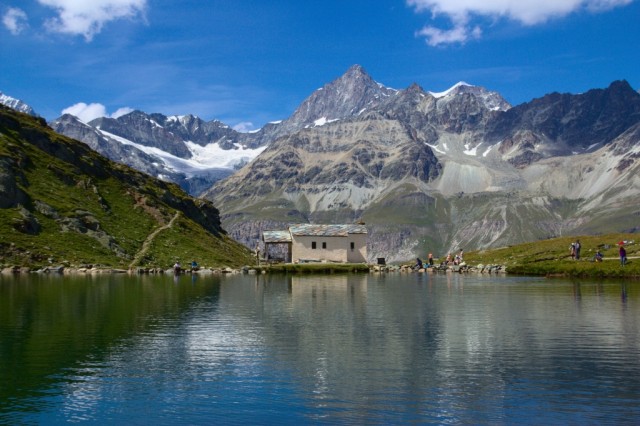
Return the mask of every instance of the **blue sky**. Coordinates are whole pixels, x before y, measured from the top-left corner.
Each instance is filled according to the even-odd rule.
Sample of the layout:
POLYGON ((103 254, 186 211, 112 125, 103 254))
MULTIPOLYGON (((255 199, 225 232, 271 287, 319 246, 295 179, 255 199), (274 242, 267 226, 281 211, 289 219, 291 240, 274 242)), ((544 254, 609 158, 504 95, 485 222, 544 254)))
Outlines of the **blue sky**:
POLYGON ((0 0, 0 92, 25 101, 48 120, 59 117, 65 109, 87 118, 99 115, 114 115, 133 109, 170 115, 195 114, 206 120, 217 119, 245 131, 289 116, 302 101, 316 89, 342 75, 353 64, 361 64, 377 82, 400 90, 416 82, 426 90, 443 91, 460 80, 497 91, 515 105, 554 91, 576 93, 607 86, 614 80, 625 79, 636 89, 640 89, 640 0, 333 0, 317 1, 183 0, 0 0))

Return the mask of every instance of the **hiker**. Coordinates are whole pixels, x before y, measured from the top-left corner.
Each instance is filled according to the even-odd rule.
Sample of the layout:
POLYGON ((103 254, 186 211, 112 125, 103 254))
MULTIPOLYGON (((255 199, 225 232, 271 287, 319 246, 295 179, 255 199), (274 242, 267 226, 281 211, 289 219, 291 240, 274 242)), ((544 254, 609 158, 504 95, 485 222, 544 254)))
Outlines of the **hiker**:
POLYGON ((576 255, 575 247, 575 243, 572 242, 570 246, 570 256, 572 260, 575 260, 575 253, 576 255))
POLYGON ((176 262, 173 267, 175 275, 180 274, 181 270, 181 265, 179 261, 176 261, 176 262))
POLYGON ((597 262, 601 262, 603 261, 603 257, 602 253, 598 250, 595 255, 594 257, 594 261, 597 262))
POLYGON ((259 241, 256 245, 254 252, 255 253, 257 265, 260 266, 260 250, 259 241))
POLYGON ((576 240, 575 247, 575 259, 578 260, 580 259, 580 253, 581 245, 579 240, 576 240))
POLYGON ((620 245, 619 252, 621 266, 625 266, 627 258, 626 257, 626 251, 623 245, 620 245))
POLYGON ((414 269, 422 269, 424 268, 422 260, 419 258, 417 258, 416 261, 416 266, 415 264, 414 269))
POLYGON ((193 271, 197 271, 199 268, 197 263, 194 259, 191 263, 191 270, 193 271))
POLYGON ((449 253, 446 258, 446 264, 449 265, 451 264, 451 253, 449 253))
POLYGON ((434 263, 433 255, 434 254, 430 253, 428 255, 428 262, 431 267, 433 267, 434 263))

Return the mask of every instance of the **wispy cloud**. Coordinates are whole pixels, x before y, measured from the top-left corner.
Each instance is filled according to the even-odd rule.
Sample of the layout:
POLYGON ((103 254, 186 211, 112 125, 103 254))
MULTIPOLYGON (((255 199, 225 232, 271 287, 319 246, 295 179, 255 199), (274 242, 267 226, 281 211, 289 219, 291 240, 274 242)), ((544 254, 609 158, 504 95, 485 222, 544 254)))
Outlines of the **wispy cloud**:
POLYGON ((430 26, 426 26, 417 32, 416 35, 425 37, 429 45, 435 46, 443 44, 448 44, 459 43, 463 44, 470 39, 476 39, 480 38, 482 31, 479 26, 476 26, 472 29, 466 26, 466 22, 456 22, 453 28, 445 30, 430 26))
POLYGON ((48 30, 52 32, 73 35, 82 35, 87 42, 91 41, 96 34, 100 33, 104 25, 112 21, 120 19, 132 19, 138 16, 143 16, 147 6, 147 0, 93 0, 89 1, 83 0, 37 0, 42 5, 55 9, 57 16, 46 21, 45 25, 48 30))
POLYGON ((234 128, 233 129, 239 132, 244 133, 250 132, 256 129, 256 126, 251 122, 241 122, 232 127, 234 128))
POLYGON ((23 10, 18 8, 10 7, 5 13, 2 18, 2 22, 4 26, 8 29, 11 34, 16 35, 20 34, 24 30, 28 27, 27 18, 27 14, 23 10))
POLYGON ((417 32, 418 36, 424 37, 429 45, 435 46, 445 44, 458 43, 463 44, 469 40, 479 38, 483 32, 480 26, 472 24, 474 18, 505 19, 517 22, 523 25, 529 26, 541 24, 550 20, 564 17, 576 11, 583 10, 595 13, 630 4, 633 0, 520 0, 516 1, 498 0, 407 0, 407 4, 418 12, 429 12, 433 18, 445 16, 452 24, 450 29, 443 29, 431 25, 427 25, 417 32))

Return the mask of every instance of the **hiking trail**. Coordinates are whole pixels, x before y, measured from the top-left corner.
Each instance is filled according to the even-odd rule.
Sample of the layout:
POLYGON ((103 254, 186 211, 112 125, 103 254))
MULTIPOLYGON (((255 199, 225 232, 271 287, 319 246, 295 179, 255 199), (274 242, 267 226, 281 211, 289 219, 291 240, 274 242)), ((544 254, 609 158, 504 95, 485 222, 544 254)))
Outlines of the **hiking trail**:
POLYGON ((129 266, 129 269, 133 268, 147 252, 151 243, 152 243, 155 237, 161 232, 172 227, 174 222, 180 215, 180 211, 178 211, 167 224, 162 226, 158 228, 148 235, 142 245, 141 249, 137 252, 129 266))

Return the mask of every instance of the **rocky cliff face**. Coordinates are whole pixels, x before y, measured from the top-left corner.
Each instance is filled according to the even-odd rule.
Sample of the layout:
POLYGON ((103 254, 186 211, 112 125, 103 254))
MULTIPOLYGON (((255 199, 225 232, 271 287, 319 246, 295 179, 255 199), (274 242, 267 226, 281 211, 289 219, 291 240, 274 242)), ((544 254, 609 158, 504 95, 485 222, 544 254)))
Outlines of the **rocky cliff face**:
MULTIPOLYGON (((390 187, 408 181, 424 184, 438 177, 441 166, 429 147, 413 137, 406 127, 397 121, 387 119, 374 113, 312 129, 304 129, 292 135, 278 139, 249 166, 242 169, 224 182, 225 191, 215 198, 224 203, 233 202, 239 206, 248 206, 270 199, 283 197, 299 210, 311 213, 335 210, 356 210, 364 208, 390 187)), ((214 195, 218 187, 206 194, 214 195)))
POLYGON ((396 95, 398 91, 383 86, 372 79, 361 66, 356 65, 348 69, 346 73, 334 81, 317 90, 302 103, 290 118, 286 119, 281 127, 289 134, 303 128, 313 127, 327 122, 354 117, 368 111, 374 110, 387 99, 396 95))
POLYGON ((607 89, 594 89, 580 95, 562 94, 554 93, 518 106, 498 115, 487 124, 487 133, 486 138, 489 143, 500 143, 502 152, 512 164, 521 167, 543 158, 570 155, 578 153, 592 152, 608 144, 629 128, 640 121, 640 98, 625 80, 612 83, 607 89))

